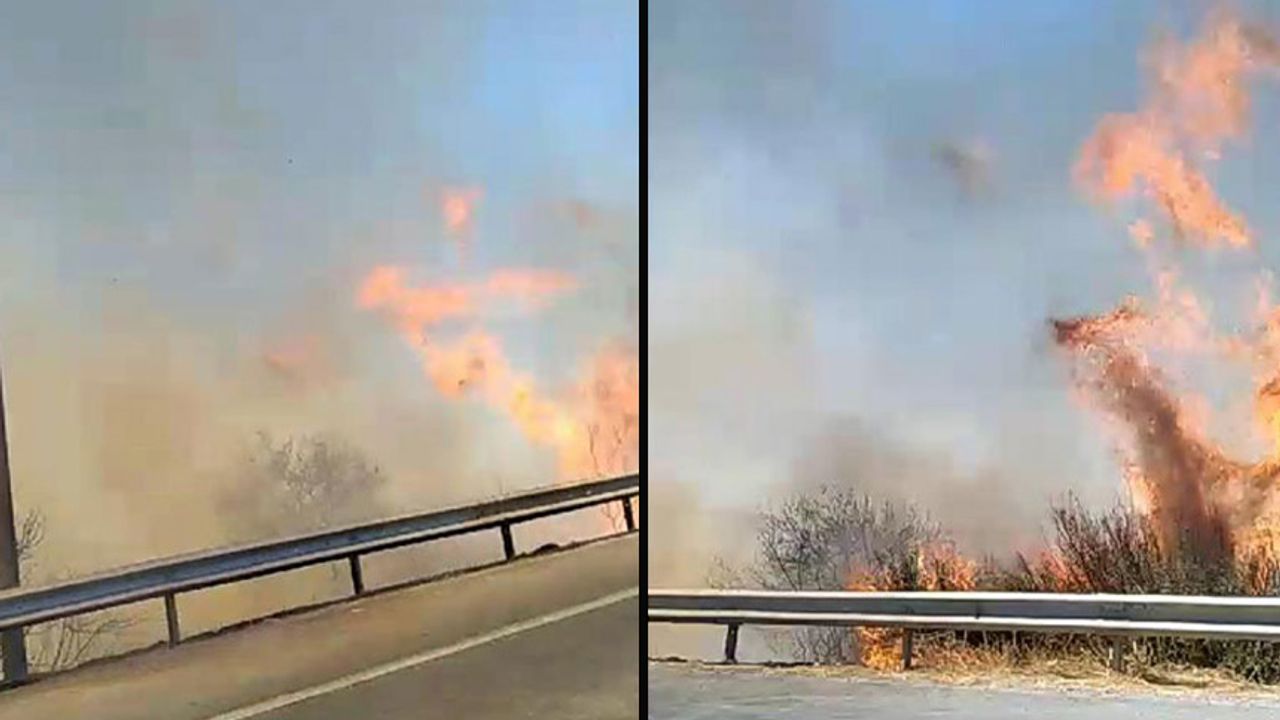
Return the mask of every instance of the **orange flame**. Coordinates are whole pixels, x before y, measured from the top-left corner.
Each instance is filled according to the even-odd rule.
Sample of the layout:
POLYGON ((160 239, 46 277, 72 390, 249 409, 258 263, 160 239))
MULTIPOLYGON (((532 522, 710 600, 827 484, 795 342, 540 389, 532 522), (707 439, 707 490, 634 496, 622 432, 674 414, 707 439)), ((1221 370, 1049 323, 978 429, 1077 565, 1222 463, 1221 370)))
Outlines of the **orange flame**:
MULTIPOLYGON (((845 584, 846 589, 853 591, 886 591, 903 590, 942 591, 973 590, 977 585, 977 568, 974 562, 960 554, 952 543, 940 541, 923 544, 911 559, 915 562, 911 578, 900 577, 885 569, 874 572, 864 568, 851 568, 845 584)), ((886 628, 856 627, 853 631, 860 662, 864 666, 880 670, 891 670, 901 666, 901 630, 886 628)))
POLYGON ((555 450, 563 476, 576 478, 634 470, 638 443, 638 358, 633 350, 610 345, 594 357, 577 389, 563 398, 549 396, 511 366, 499 338, 477 327, 456 338, 441 340, 433 336, 440 325, 452 321, 478 322, 483 311, 497 303, 511 300, 528 311, 542 308, 553 298, 577 287, 574 278, 559 272, 511 269, 494 272, 482 281, 414 287, 407 285, 403 269, 387 265, 370 271, 356 294, 360 307, 383 312, 422 360, 424 373, 444 398, 477 397, 506 416, 527 439, 555 450))
POLYGON ((569 275, 552 271, 508 269, 490 274, 485 280, 474 283, 447 283, 431 286, 413 287, 406 284, 403 269, 395 266, 379 266, 367 275, 358 293, 358 304, 365 309, 383 309, 389 311, 402 326, 418 328, 437 325, 445 321, 473 318, 483 310, 504 301, 514 302, 524 309, 539 309, 554 297, 576 288, 577 282, 569 275))
MULTIPOLYGON (((1164 545, 1190 540, 1195 551, 1253 553, 1269 534, 1256 532, 1280 514, 1280 398, 1280 309, 1271 304, 1268 277, 1260 286, 1254 315, 1260 325, 1256 332, 1225 338, 1215 334, 1206 305, 1191 290, 1180 286, 1176 269, 1155 272, 1157 296, 1152 312, 1130 298, 1110 313, 1053 322, 1056 341, 1076 359, 1076 382, 1105 414, 1125 428, 1123 467, 1137 508, 1154 518, 1164 545), (1176 396, 1154 358, 1155 351, 1185 355, 1193 353, 1254 364, 1255 418, 1273 439, 1268 456, 1256 464, 1233 460, 1208 438, 1209 414, 1191 395, 1176 396)), ((1247 127, 1250 102, 1246 81, 1251 73, 1280 66, 1280 46, 1262 29, 1219 11, 1210 15, 1198 39, 1184 47, 1167 40, 1152 55, 1155 91, 1138 113, 1106 116, 1083 146, 1076 177, 1107 200, 1116 200, 1141 186, 1179 237, 1210 248, 1222 242, 1237 248, 1253 242, 1245 219, 1224 206, 1194 159, 1217 159, 1223 142, 1238 137, 1247 127)), ((1156 236, 1155 228, 1144 218, 1130 225, 1130 235, 1149 253, 1156 236)))
MULTIPOLYGON (((1183 49, 1173 42, 1162 43, 1153 56, 1155 88, 1146 105, 1136 113, 1106 116, 1083 146, 1076 170, 1077 179, 1104 199, 1114 201, 1132 193, 1138 185, 1167 217, 1179 237, 1210 246, 1222 241, 1233 247, 1251 243, 1251 233, 1243 218, 1222 204, 1194 158, 1217 159, 1223 141, 1239 136, 1246 128, 1250 103, 1245 84, 1248 74, 1280 64, 1276 43, 1260 28, 1243 24, 1222 11, 1209 16, 1200 38, 1183 49)), ((1143 245, 1151 239, 1150 225, 1144 220, 1137 225, 1133 236, 1143 245)))

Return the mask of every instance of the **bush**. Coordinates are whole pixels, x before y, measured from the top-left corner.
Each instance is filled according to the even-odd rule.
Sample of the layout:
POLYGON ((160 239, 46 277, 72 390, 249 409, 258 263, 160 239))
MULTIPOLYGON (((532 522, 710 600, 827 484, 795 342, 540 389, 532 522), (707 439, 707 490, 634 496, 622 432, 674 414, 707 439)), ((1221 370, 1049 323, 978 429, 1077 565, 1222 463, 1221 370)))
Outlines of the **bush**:
POLYGON ((262 431, 241 459, 238 481, 222 498, 222 514, 233 523, 233 529, 242 539, 274 537, 368 520, 385 514, 380 495, 387 480, 382 472, 360 449, 337 438, 318 436, 289 437, 279 442, 262 431))
MULTIPOLYGON (((797 494, 776 507, 763 510, 757 538, 757 560, 746 570, 747 582, 769 590, 841 590, 856 587, 906 589, 922 589, 926 578, 939 569, 923 561, 932 546, 946 544, 939 525, 910 507, 877 502, 850 489, 835 489, 824 486, 813 492, 797 494)), ((860 634, 840 628, 797 628, 787 634, 791 653, 800 661, 844 665, 864 657, 860 634)), ((713 585, 740 584, 737 573, 726 572, 713 585)))
MULTIPOLYGON (((1231 554, 1202 552, 1189 542, 1162 549, 1154 523, 1148 517, 1120 504, 1105 512, 1089 512, 1072 496, 1052 509, 1054 539, 1050 549, 1035 561, 1019 556, 1013 571, 991 575, 990 589, 1000 590, 1099 593, 1205 595, 1276 595, 1277 562, 1270 554, 1251 552, 1231 554)), ((1227 669, 1249 680, 1269 683, 1280 681, 1280 647, 1276 643, 1196 640, 1176 638, 1145 638, 1134 641, 1138 661, 1147 664, 1167 663, 1227 669)), ((1079 638, 1065 644, 1083 647, 1087 639, 1079 638)), ((1031 643, 1044 643, 1044 638, 1029 639, 1031 643)))
MULTIPOLYGON (((755 560, 744 573, 722 570, 712 584, 718 587, 752 585, 769 590, 980 590, 1038 592, 1219 595, 1277 595, 1280 588, 1280 564, 1268 553, 1209 553, 1187 541, 1165 548, 1152 520, 1121 504, 1104 511, 1089 511, 1073 496, 1051 508, 1052 538, 1046 551, 1033 559, 1019 554, 1011 564, 972 563, 955 552, 942 528, 912 507, 877 502, 850 489, 823 488, 797 494, 761 513, 755 560)), ((1280 643, 1146 638, 1134 641, 1133 659, 1142 665, 1173 664, 1226 669, 1246 679, 1269 683, 1280 682, 1280 643)), ((999 657, 1086 655, 1100 660, 1107 644, 1096 637, 1001 633, 938 632, 917 634, 916 650, 922 657, 963 658, 976 648, 999 657)), ((896 664, 899 631, 881 629, 797 628, 782 636, 795 660, 827 664, 862 663, 886 667, 896 664)))

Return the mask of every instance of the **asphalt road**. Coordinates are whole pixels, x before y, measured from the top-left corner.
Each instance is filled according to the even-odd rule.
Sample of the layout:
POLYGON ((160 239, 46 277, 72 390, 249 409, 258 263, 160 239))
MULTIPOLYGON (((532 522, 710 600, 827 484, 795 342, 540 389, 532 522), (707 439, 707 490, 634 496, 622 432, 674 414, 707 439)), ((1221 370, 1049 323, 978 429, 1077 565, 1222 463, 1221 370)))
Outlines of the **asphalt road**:
POLYGON ((261 720, 379 720, 388 719, 495 720, 511 718, 555 718, 559 720, 605 720, 639 717, 639 598, 632 597, 591 611, 424 663, 257 716, 261 720))
POLYGON ((638 717, 639 537, 633 533, 572 549, 520 559, 504 565, 271 620, 221 634, 87 666, 0 694, 0 720, 92 718, 96 720, 249 720, 316 719, 544 717, 583 718, 638 717))
POLYGON ((1052 718, 1056 720, 1257 720, 1280 717, 1280 703, 1178 699, 1167 697, 1105 695, 1081 692, 1026 691, 938 685, 923 682, 820 677, 753 670, 726 670, 664 664, 650 664, 648 675, 649 720, 919 720, 999 720, 1052 718))

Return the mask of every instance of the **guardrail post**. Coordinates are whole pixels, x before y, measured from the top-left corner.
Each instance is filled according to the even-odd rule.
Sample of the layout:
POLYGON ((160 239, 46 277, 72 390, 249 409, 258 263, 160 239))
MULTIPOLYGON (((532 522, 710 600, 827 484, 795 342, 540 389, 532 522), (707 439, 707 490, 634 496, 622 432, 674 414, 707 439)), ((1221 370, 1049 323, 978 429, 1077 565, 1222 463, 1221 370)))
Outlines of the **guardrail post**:
MULTIPOLYGON (((9 459, 3 397, 0 390, 0 589, 20 587, 20 567, 12 501, 9 459)), ((0 631, 0 664, 3 668, 5 683, 17 683, 26 681, 28 676, 28 662, 24 628, 17 626, 0 631)))
POLYGON ((635 522, 630 498, 623 498, 622 504, 626 530, 631 531, 635 530, 635 522))
POLYGON ((354 595, 360 595, 364 593, 365 588, 359 554, 353 554, 348 557, 352 587, 354 595))
POLYGON ((178 613, 176 603, 176 596, 172 593, 164 594, 164 598, 168 635, 168 646, 173 647, 180 643, 180 631, 178 613))
POLYGON ((505 523, 500 526, 503 544, 504 553, 507 560, 512 560, 515 556, 515 547, 510 524, 505 523))
POLYGON ((1121 636, 1115 636, 1111 637, 1109 664, 1111 670, 1115 672, 1122 672, 1125 646, 1125 639, 1121 636))
POLYGON ((913 643, 913 631, 910 627, 903 630, 902 643, 902 667, 903 671, 907 671, 911 669, 912 665, 913 643))
POLYGON ((739 624, 728 624, 724 645, 724 655, 726 663, 735 664, 737 663, 736 653, 739 628, 739 624))

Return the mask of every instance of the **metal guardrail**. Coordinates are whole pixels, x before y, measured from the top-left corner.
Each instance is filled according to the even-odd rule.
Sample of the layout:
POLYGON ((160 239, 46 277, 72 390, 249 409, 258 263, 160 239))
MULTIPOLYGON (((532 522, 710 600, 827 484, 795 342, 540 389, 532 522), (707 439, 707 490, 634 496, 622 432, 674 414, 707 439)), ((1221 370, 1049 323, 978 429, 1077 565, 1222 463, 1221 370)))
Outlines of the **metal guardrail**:
POLYGON ((712 624, 726 625, 725 661, 735 662, 738 630, 741 625, 903 627, 903 667, 911 667, 912 631, 930 629, 1095 634, 1112 638, 1112 666, 1120 666, 1125 638, 1137 636, 1164 636, 1211 639, 1280 640, 1280 598, 1149 595, 959 592, 796 592, 677 590, 650 590, 648 594, 648 622, 653 623, 712 624))
MULTIPOLYGON (((198 552, 126 567, 55 584, 0 592, 0 629, 25 626, 156 598, 164 598, 170 646, 181 641, 175 596, 183 593, 337 560, 348 560, 354 595, 365 591, 360 561, 362 555, 442 538, 495 529, 501 532, 505 556, 509 560, 517 554, 510 528, 516 524, 613 502, 621 503, 627 531, 637 529, 630 500, 639 496, 640 486, 638 474, 616 478, 578 483, 513 495, 469 505, 311 533, 282 539, 198 552)), ((5 678, 8 683, 22 678, 5 678)))

